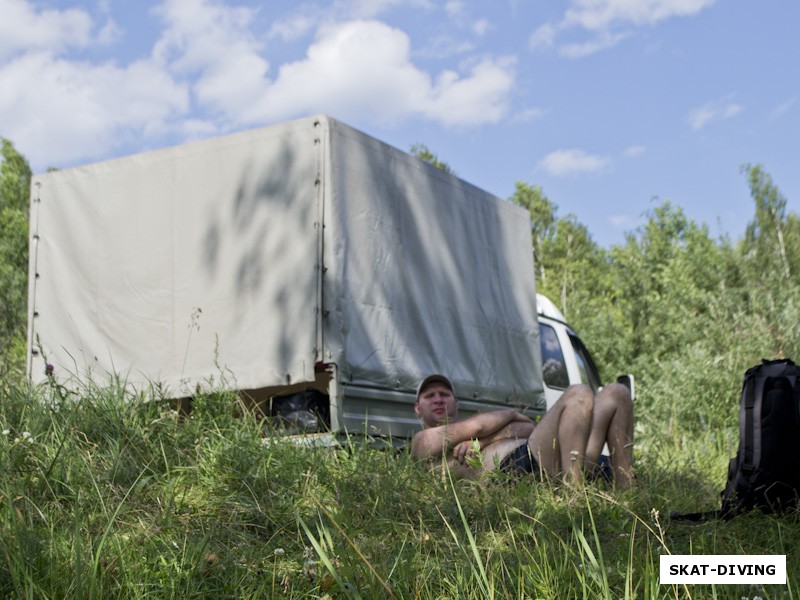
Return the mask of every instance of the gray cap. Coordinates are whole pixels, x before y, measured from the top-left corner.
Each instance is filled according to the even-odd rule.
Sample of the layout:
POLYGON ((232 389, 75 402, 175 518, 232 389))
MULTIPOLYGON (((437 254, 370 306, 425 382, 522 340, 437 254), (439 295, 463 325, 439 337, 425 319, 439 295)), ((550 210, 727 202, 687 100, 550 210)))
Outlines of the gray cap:
POLYGON ((429 385, 435 383, 440 383, 449 388, 451 392, 455 395, 455 391, 453 386, 449 379, 445 376, 440 374, 433 374, 424 378, 417 387, 417 392, 416 396, 417 400, 424 389, 429 385))

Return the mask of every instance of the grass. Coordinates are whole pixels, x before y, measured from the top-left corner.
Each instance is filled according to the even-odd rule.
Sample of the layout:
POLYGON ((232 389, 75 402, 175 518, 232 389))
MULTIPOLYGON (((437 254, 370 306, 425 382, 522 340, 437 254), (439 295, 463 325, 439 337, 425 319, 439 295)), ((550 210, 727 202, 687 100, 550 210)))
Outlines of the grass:
POLYGON ((797 598, 800 579, 794 566, 800 558, 800 521, 796 515, 777 517, 751 513, 728 522, 672 523, 667 514, 715 508, 737 437, 735 431, 716 429, 696 437, 673 427, 663 431, 641 419, 637 427, 637 490, 623 491, 584 485, 454 481, 426 473, 403 452, 375 449, 354 440, 336 449, 299 448, 286 442, 263 444, 264 424, 238 414, 233 397, 223 392, 197 397, 191 417, 182 419, 163 402, 127 392, 122 384, 103 388, 85 387, 78 396, 60 397, 57 389, 5 386, 0 408, 0 598, 564 598, 797 598), (787 586, 659 586, 659 555, 664 554, 787 554, 787 586))

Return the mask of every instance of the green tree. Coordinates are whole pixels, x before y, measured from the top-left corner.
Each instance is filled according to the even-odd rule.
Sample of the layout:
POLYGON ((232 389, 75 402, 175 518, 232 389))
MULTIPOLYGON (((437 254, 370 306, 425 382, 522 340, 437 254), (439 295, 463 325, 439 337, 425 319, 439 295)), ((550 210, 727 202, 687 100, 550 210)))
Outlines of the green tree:
POLYGON ((796 214, 786 213, 787 200, 762 166, 743 165, 742 170, 746 176, 755 207, 754 217, 747 226, 744 237, 739 247, 742 273, 741 292, 749 318, 746 322, 750 328, 759 328, 763 340, 760 346, 763 355, 797 357, 800 350, 800 221, 796 214))
POLYGON ((796 217, 792 220, 796 222, 789 225, 786 213, 786 199, 761 166, 743 165, 742 170, 746 175, 755 207, 754 219, 747 226, 743 243, 744 262, 753 272, 766 277, 778 275, 778 279, 788 280, 798 273, 798 265, 790 265, 790 253, 786 250, 790 242, 793 246, 792 258, 796 260, 796 237, 797 233, 796 217), (792 240, 787 244, 787 233, 792 233, 792 240))
POLYGON ((421 160, 451 175, 455 175, 454 170, 445 162, 440 160, 437 155, 430 150, 425 144, 419 143, 414 143, 410 149, 410 153, 421 160))
POLYGON ((540 285, 545 285, 547 278, 545 266, 545 248, 551 244, 556 232, 556 218, 557 206, 547 198, 540 186, 534 186, 518 180, 515 184, 515 190, 510 199, 515 204, 528 210, 530 214, 534 251, 534 260, 537 267, 537 274, 540 285))
POLYGON ((723 286, 727 269, 721 268, 730 259, 724 256, 724 248, 709 237, 708 227, 698 225, 686 217, 682 210, 667 201, 655 208, 650 214, 648 222, 636 232, 627 236, 625 245, 614 249, 613 256, 616 274, 616 286, 620 289, 627 307, 627 315, 636 334, 633 341, 634 357, 645 356, 651 361, 674 352, 706 335, 704 327, 697 326, 708 318, 708 309, 713 298, 723 286))
POLYGON ((594 353, 603 376, 625 369, 625 361, 629 354, 630 334, 614 288, 608 253, 594 242, 588 229, 572 213, 562 218, 557 215, 557 205, 546 196, 541 187, 518 181, 510 201, 528 210, 531 222, 537 283, 537 291, 545 295, 556 303, 594 353))
POLYGON ((615 282, 613 266, 609 252, 595 242, 586 226, 578 221, 575 215, 569 214, 556 220, 556 231, 547 249, 547 268, 550 275, 542 288, 545 294, 557 302, 570 323, 574 326, 593 353, 605 381, 630 369, 630 362, 632 333, 625 312, 626 307, 621 291, 615 282))
POLYGON ((27 160, 17 151, 9 140, 2 138, 0 150, 2 161, 0 165, 0 378, 10 373, 21 374, 24 368, 27 313, 28 236, 29 193, 32 173, 27 160))
POLYGON ((29 207, 30 185, 32 174, 28 161, 14 147, 11 141, 5 138, 0 138, 0 156, 3 160, 0 164, 0 209, 10 208, 20 211, 27 215, 29 207))
POLYGON ((554 274, 546 288, 558 299, 565 315, 572 315, 573 298, 574 294, 601 294, 605 285, 604 278, 604 252, 593 240, 587 227, 578 221, 574 215, 570 214, 556 221, 556 232, 549 244, 549 268, 554 274))

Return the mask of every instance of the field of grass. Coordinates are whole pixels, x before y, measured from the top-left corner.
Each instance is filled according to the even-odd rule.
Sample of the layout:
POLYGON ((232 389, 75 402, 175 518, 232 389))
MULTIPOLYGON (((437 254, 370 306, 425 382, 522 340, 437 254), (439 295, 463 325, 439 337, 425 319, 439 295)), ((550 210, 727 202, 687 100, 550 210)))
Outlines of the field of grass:
POLYGON ((426 473, 403 451, 377 448, 354 438, 335 448, 301 448, 277 437, 265 445, 265 425, 241 414, 232 395, 223 392, 196 397, 190 418, 181 418, 169 405, 113 384, 101 389, 89 386, 69 397, 57 388, 30 389, 7 385, 0 392, 0 597, 17 598, 597 598, 796 598, 800 589, 800 520, 796 514, 777 517, 753 513, 728 521, 691 524, 670 521, 668 514, 717 508, 729 457, 735 452, 738 435, 733 428, 687 434, 676 427, 656 427, 643 419, 637 423, 637 489, 622 492, 593 485, 568 486, 559 482, 453 481, 426 473), (659 555, 676 554, 787 554, 788 583, 784 586, 659 586, 659 555))

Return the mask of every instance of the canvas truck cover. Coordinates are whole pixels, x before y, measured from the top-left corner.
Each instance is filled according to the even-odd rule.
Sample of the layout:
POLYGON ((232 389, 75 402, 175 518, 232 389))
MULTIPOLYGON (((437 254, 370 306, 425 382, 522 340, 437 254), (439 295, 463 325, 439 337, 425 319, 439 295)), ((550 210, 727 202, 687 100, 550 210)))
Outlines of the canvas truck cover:
POLYGON ((330 118, 321 116, 82 167, 39 175, 32 181, 29 313, 29 375, 34 382, 43 382, 47 363, 60 383, 75 377, 104 384, 112 374, 139 388, 156 384, 175 398, 223 381, 240 389, 255 389, 314 381, 319 364, 335 364, 339 387, 346 396, 348 387, 413 392, 420 378, 433 371, 449 374, 461 397, 533 405, 542 392, 529 217, 527 212, 330 118))

